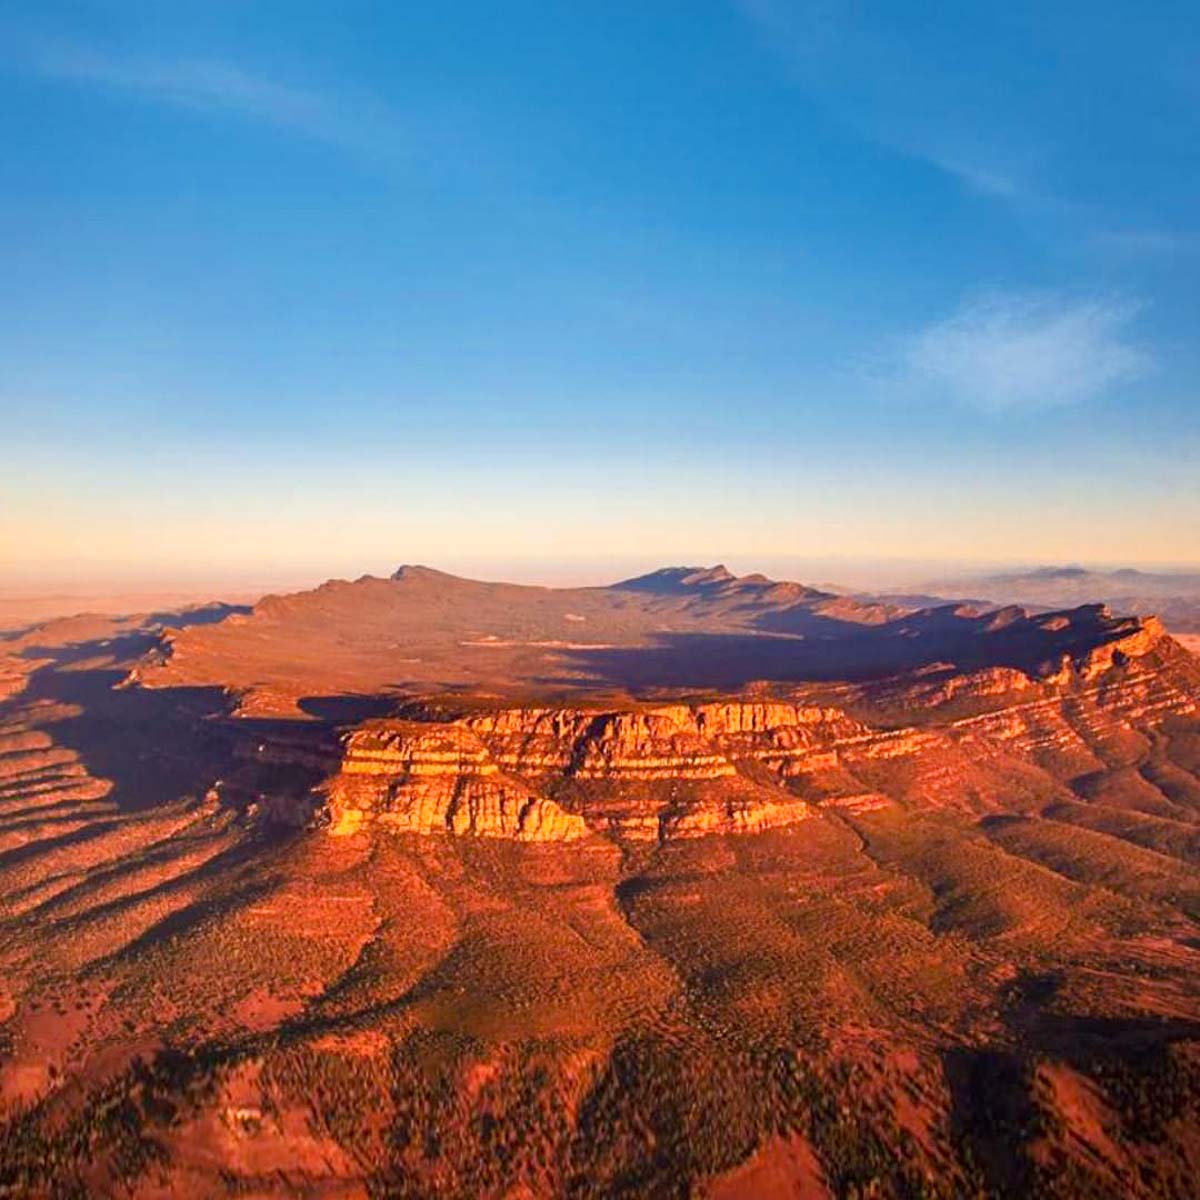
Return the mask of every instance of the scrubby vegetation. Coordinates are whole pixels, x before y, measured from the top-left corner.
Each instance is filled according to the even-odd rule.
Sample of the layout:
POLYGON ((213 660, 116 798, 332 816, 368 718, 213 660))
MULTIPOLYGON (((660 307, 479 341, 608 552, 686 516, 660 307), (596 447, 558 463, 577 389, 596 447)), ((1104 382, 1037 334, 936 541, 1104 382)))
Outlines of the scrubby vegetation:
POLYGON ((789 783, 818 809, 808 821, 768 833, 667 842, 587 839, 569 846, 391 836, 345 838, 273 818, 310 783, 313 770, 272 758, 273 726, 238 726, 238 745, 222 743, 222 699, 194 695, 163 724, 143 697, 125 762, 108 743, 124 709, 102 707, 119 672, 109 667, 40 675, 31 694, 0 709, 0 838, 0 1196, 84 1197, 156 1190, 185 1196, 303 1194, 346 1183, 375 1197, 700 1197, 756 1162, 804 1171, 813 1194, 859 1199, 1190 1197, 1200 1156, 1200 991, 1197 987, 1200 724, 1179 719, 1152 737, 1095 744, 1110 757, 1055 772, 1007 760, 984 781, 1012 780, 1008 799, 965 786, 945 805, 962 761, 880 759, 789 783), (89 774, 86 706, 100 706, 112 789, 89 774), (859 809, 839 797, 878 791, 884 802, 859 809), (174 791, 150 804, 138 778, 144 778, 174 791))

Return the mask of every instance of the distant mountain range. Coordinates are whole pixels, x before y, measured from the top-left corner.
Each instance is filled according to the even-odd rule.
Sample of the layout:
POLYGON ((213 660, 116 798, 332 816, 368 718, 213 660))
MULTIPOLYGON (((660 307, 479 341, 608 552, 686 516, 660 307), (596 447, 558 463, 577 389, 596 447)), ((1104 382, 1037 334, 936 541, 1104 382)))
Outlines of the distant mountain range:
MULTIPOLYGON (((1021 571, 934 579, 911 591, 870 598, 907 607, 924 607, 953 600, 978 604, 1019 604, 1033 608, 1056 609, 1092 603, 1106 603, 1116 614, 1158 615, 1172 632, 1200 633, 1200 573, 1170 572, 1147 572, 1129 568, 1100 572, 1077 566, 1048 566, 1021 571)), ((862 599, 857 591, 844 589, 862 599)))

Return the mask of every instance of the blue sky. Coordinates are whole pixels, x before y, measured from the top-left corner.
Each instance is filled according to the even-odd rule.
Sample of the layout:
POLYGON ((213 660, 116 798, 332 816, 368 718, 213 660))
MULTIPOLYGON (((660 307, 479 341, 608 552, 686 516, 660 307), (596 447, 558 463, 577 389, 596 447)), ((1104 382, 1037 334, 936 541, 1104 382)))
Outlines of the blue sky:
POLYGON ((1196 563, 1200 558, 1200 217, 1200 14, 1188 3, 880 5, 789 0, 421 5, 207 0, 204 4, 48 0, 0 8, 0 404, 8 443, 0 489, 0 550, 15 573, 380 571, 403 559, 445 564, 729 558, 736 567, 785 558, 1196 563))

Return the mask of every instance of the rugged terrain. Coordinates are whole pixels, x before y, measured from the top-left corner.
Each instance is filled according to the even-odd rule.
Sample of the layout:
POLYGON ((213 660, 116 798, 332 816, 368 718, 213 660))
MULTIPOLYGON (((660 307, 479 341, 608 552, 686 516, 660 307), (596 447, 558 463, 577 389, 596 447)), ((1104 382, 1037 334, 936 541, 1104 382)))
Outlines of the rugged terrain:
POLYGON ((17 1195, 1191 1196, 1200 1164, 1200 664, 1150 617, 1115 617, 1098 605, 1051 613, 869 604, 722 569, 671 569, 605 588, 548 589, 481 583, 406 566, 393 578, 339 582, 238 610, 217 606, 142 618, 57 620, 0 640, 0 1188, 17 1195))

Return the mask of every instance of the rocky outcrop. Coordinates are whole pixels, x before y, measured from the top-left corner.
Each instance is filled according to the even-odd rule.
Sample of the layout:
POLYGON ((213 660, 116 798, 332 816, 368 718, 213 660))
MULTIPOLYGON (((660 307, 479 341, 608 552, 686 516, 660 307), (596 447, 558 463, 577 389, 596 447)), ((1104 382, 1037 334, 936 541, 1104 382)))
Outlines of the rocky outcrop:
POLYGON ((498 763, 523 776, 566 774, 573 778, 615 781, 714 780, 738 775, 737 759, 756 760, 785 775, 788 762, 847 740, 873 735, 869 727, 836 707, 773 702, 731 701, 691 705, 674 704, 629 711, 596 712, 583 709, 517 708, 464 717, 461 721, 488 745, 498 763))
POLYGON ((744 778, 728 755, 700 731, 715 716, 684 705, 643 711, 605 712, 564 709, 507 709, 445 721, 384 720, 368 723, 347 737, 341 769, 327 787, 332 833, 351 833, 373 823, 396 831, 426 833, 437 831, 528 840, 568 840, 583 835, 589 825, 630 837, 655 839, 762 830, 805 819, 812 811, 806 802, 782 788, 744 778), (546 789, 561 793, 561 803, 545 794, 546 789))
POLYGON ((533 791, 522 781, 503 772, 474 734, 464 726, 413 722, 373 722, 348 736, 340 772, 327 787, 333 834, 346 835, 374 822, 395 832, 428 833, 437 832, 528 841, 569 841, 587 834, 584 821, 533 791))
MULTIPOLYGON (((952 675, 944 682, 895 682, 884 689, 888 711, 908 709, 920 724, 902 726, 852 742, 838 741, 837 762, 854 776, 911 804, 986 810, 1034 806, 1077 777, 1141 758, 1153 729, 1167 719, 1200 712, 1200 665, 1150 620, 1126 622, 1127 633, 1078 656, 1066 655, 1060 672, 1038 681, 999 669, 952 675), (886 769, 877 760, 889 759, 886 769)), ((878 702, 881 689, 869 689, 878 702)))
POLYGON ((1066 673, 1071 673, 1085 681, 1095 680, 1114 668, 1124 667, 1134 660, 1142 659, 1166 648, 1169 639, 1165 629, 1157 617, 1131 618, 1114 623, 1114 635, 1111 639, 1076 656, 1066 654, 1061 658, 1058 677, 1061 681, 1066 673))
POLYGON ((641 781, 714 779, 736 775, 735 766, 701 735, 689 709, 682 705, 644 710, 603 712, 574 709, 512 709, 467 719, 463 722, 491 746, 498 761, 521 774, 568 773, 574 778, 641 781))
POLYGON ((1146 742, 1138 731, 1170 715, 1196 711, 1200 687, 1198 666, 1154 622, 1105 619, 1115 635, 1102 645, 1064 653, 1061 668, 1041 676, 1003 665, 964 672, 947 663, 882 682, 826 689, 842 703, 744 697, 699 702, 632 705, 621 708, 518 706, 449 710, 411 706, 408 719, 370 721, 347 737, 340 770, 327 788, 334 833, 350 832, 371 823, 396 830, 538 840, 569 840, 591 829, 634 838, 667 838, 756 831, 801 821, 813 813, 810 797, 837 803, 879 805, 892 796, 906 803, 978 808, 1017 806, 1062 786, 1060 782, 1121 759, 1146 742))

